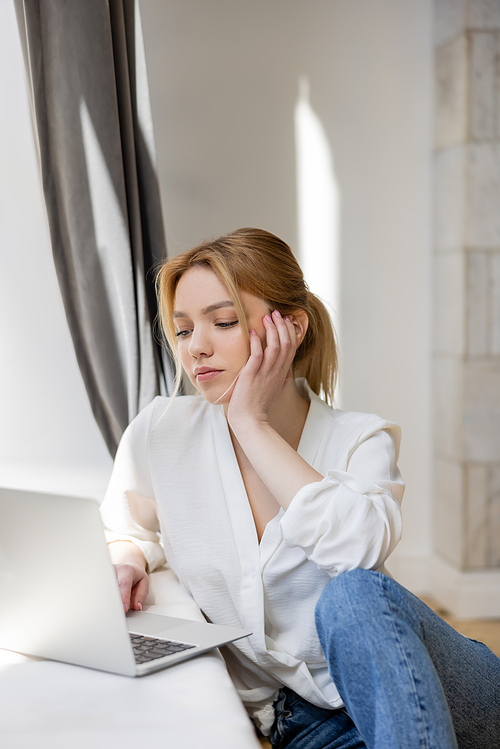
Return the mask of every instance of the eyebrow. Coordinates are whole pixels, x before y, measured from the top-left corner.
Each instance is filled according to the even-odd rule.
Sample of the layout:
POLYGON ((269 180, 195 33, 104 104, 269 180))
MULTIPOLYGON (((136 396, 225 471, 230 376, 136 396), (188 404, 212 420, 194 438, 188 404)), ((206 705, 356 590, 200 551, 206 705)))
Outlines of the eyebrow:
MULTIPOLYGON (((208 306, 202 309, 201 311, 203 315, 209 314, 209 313, 221 308, 231 307, 235 306, 232 300, 226 300, 208 306)), ((181 311, 174 311, 173 318, 188 318, 189 315, 181 311)))

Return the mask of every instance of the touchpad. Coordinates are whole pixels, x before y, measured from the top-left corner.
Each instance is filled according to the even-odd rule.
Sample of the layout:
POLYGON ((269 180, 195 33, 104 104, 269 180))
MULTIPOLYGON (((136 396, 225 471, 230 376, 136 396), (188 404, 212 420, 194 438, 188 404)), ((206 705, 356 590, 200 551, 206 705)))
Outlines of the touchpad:
POLYGON ((129 611, 126 616, 128 629, 133 632, 146 635, 157 635, 187 624, 191 624, 192 621, 175 617, 171 617, 155 614, 150 614, 145 612, 135 611, 129 611))

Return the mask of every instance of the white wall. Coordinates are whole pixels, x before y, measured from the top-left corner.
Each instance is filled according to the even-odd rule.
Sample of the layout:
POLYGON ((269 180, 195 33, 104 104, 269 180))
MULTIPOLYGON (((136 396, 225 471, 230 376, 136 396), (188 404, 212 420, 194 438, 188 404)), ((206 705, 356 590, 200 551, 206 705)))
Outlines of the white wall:
POLYGON ((93 418, 77 365, 65 317, 54 268, 32 132, 22 56, 12 2, 0 2, 0 174, 0 352, 0 484, 96 496, 102 495, 110 472, 111 461, 93 418))
MULTIPOLYGON (((431 548, 430 413, 430 301, 429 240, 431 124, 431 0, 284 0, 241 2, 230 0, 141 0, 169 252, 176 252, 202 239, 245 225, 263 226, 297 247, 297 223, 294 115, 300 75, 309 78, 311 105, 328 137, 340 194, 342 381, 341 398, 343 407, 377 412, 400 423, 404 429, 401 465, 408 487, 405 502, 406 529, 396 566, 398 577, 415 589, 425 587, 425 563, 431 548)), ((75 484, 75 476, 85 477, 98 494, 111 464, 90 412, 67 330, 51 258, 30 127, 21 58, 11 3, 0 4, 0 97, 10 105, 0 109, 0 256, 0 339, 3 361, 0 371, 0 483, 75 484)))
POLYGON ((432 0, 280 0, 245 3, 232 0, 141 0, 165 219, 170 253, 174 254, 204 238, 252 224, 275 232, 298 249, 294 117, 300 75, 309 79, 310 103, 329 141, 340 195, 340 322, 342 345, 341 401, 342 407, 376 412, 398 422, 404 430, 400 465, 408 486, 404 504, 406 531, 393 569, 402 581, 416 589, 425 588, 426 561, 431 551, 430 306, 430 242, 432 82, 432 0))

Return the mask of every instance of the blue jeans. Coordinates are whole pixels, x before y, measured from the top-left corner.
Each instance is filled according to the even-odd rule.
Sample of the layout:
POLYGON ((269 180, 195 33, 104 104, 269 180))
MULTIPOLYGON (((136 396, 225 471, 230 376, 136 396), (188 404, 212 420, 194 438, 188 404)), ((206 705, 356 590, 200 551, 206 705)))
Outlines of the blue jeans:
POLYGON ((500 749, 500 660, 484 645, 459 634, 416 597, 389 577, 372 571, 359 569, 337 576, 326 586, 316 606, 316 625, 332 678, 345 704, 341 710, 326 710, 313 706, 287 687, 282 689, 275 705, 276 717, 271 738, 273 749, 441 749, 500 749))

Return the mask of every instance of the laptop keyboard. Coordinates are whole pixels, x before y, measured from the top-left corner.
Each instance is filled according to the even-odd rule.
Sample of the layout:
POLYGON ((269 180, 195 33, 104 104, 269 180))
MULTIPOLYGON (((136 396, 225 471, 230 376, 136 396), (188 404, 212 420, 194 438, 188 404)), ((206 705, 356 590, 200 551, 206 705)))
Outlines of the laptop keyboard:
POLYGON ((129 633, 134 653, 135 659, 137 664, 145 663, 195 647, 191 644, 144 636, 139 634, 129 633))

